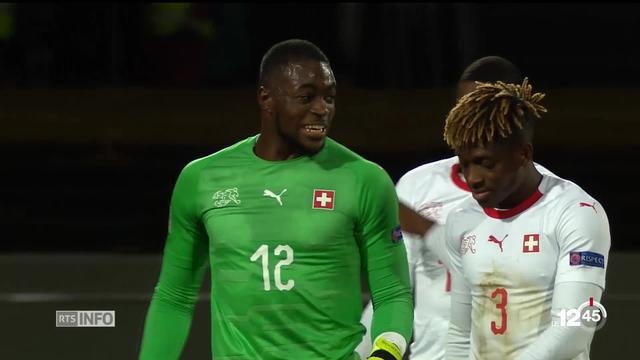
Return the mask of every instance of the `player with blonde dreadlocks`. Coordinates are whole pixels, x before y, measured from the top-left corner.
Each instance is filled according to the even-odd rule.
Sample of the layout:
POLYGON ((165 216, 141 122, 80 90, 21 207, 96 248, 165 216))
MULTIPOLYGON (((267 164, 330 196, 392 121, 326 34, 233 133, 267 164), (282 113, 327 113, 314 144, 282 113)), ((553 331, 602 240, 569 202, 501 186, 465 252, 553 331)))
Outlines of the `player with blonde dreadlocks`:
POLYGON ((460 203, 447 217, 444 234, 448 255, 447 264, 451 272, 451 316, 447 338, 446 359, 514 359, 518 360, 589 359, 589 348, 596 327, 600 326, 591 315, 604 289, 610 238, 608 219, 601 205, 577 185, 552 174, 541 174, 533 164, 533 122, 547 112, 541 103, 545 94, 535 93, 526 78, 521 84, 497 83, 478 83, 476 90, 461 98, 446 119, 444 138, 458 156, 462 173, 473 196, 460 203), (561 312, 581 308, 580 326, 569 327, 559 319, 561 312))
MULTIPOLYGON (((405 173, 397 183, 396 190, 399 201, 399 218, 409 262, 409 271, 414 294, 414 337, 409 348, 409 360, 443 360, 445 355, 446 336, 449 324, 450 312, 450 277, 444 262, 448 256, 446 252, 442 229, 447 214, 465 199, 472 196, 461 174, 457 156, 453 156, 422 164, 405 173)), ((519 70, 511 61, 499 56, 486 56, 475 60, 465 67, 455 87, 456 97, 459 98, 476 89, 476 81, 522 82, 522 76, 519 70)), ((361 322, 367 327, 367 332, 357 350, 364 359, 371 351, 372 345, 370 340, 371 322, 373 307, 370 301, 363 311, 361 322)), ((537 166, 541 173, 550 173, 547 169, 537 166)))
POLYGON ((509 84, 500 81, 493 83, 478 83, 475 91, 462 97, 450 113, 446 121, 444 138, 454 150, 460 147, 474 143, 481 144, 499 139, 495 137, 506 138, 514 133, 524 129, 526 125, 530 123, 533 117, 540 118, 542 113, 547 111, 540 103, 546 94, 538 93, 532 93, 532 88, 526 77, 521 85, 509 84))
MULTIPOLYGON (((539 181, 541 176, 535 169, 532 162, 533 148, 532 144, 534 119, 539 118, 547 111, 540 103, 545 95, 541 93, 534 93, 526 77, 521 85, 506 83, 499 81, 495 83, 477 83, 476 90, 462 97, 448 115, 445 125, 444 139, 458 154, 462 151, 477 153, 476 159, 485 159, 484 153, 491 147, 498 147, 513 150, 519 146, 519 151, 508 151, 507 155, 518 158, 519 164, 529 161, 528 166, 521 166, 518 171, 508 174, 501 174, 500 178, 494 181, 509 183, 525 192, 535 187, 539 181)), ((512 193, 515 189, 511 187, 497 186, 498 192, 491 193, 474 191, 474 188, 484 190, 486 184, 470 179, 465 175, 474 196, 483 206, 508 208, 517 203, 522 194, 517 193, 508 198, 506 193, 512 193)))

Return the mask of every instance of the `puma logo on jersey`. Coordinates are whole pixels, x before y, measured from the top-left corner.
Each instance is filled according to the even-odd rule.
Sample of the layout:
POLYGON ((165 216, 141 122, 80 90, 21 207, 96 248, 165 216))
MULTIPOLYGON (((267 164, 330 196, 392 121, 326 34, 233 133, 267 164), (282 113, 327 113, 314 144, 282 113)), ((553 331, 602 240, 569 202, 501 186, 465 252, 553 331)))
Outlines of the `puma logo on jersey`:
POLYGON ((489 236, 488 241, 491 242, 498 244, 498 245, 500 249, 502 253, 503 251, 503 245, 502 247, 503 241, 508 237, 508 233, 502 240, 498 240, 497 238, 492 235, 489 236))
POLYGON ((271 191, 267 189, 265 190, 264 191, 263 196, 275 198, 280 205, 281 207, 283 204, 281 198, 281 197, 287 190, 288 189, 284 189, 281 193, 277 195, 271 191))
POLYGON ((595 212, 597 213, 595 206, 595 202, 592 204, 587 203, 583 202, 581 202, 579 203, 580 207, 591 207, 594 211, 595 212))
POLYGON ((233 203, 238 205, 242 202, 239 199, 239 194, 237 188, 232 188, 218 191, 211 197, 214 202, 214 206, 219 208, 228 205, 229 203, 233 203))

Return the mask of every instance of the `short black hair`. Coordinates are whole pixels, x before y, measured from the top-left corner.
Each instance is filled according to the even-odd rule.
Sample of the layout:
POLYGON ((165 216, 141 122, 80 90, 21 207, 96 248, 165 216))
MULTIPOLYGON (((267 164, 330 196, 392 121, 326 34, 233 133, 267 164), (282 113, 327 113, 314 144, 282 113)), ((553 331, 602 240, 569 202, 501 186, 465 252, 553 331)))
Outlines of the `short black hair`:
POLYGON ((319 47, 309 41, 300 39, 290 39, 278 43, 272 46, 264 55, 260 64, 259 77, 259 85, 266 85, 267 79, 273 72, 276 69, 284 65, 293 60, 314 60, 329 63, 327 56, 322 51, 319 47))
POLYGON ((466 81, 493 82, 501 81, 505 83, 521 84, 523 80, 521 73, 517 67, 511 61, 499 56, 487 56, 476 60, 465 68, 461 76, 459 81, 466 81))

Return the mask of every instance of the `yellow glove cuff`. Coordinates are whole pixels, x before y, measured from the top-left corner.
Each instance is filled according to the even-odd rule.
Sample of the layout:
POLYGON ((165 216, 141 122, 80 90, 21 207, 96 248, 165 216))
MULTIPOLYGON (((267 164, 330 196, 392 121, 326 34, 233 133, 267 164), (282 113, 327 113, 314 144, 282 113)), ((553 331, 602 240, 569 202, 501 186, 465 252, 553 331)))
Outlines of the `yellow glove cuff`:
POLYGON ((380 360, 402 360, 402 355, 398 346, 392 342, 385 339, 380 336, 375 342, 371 354, 367 359, 380 360))

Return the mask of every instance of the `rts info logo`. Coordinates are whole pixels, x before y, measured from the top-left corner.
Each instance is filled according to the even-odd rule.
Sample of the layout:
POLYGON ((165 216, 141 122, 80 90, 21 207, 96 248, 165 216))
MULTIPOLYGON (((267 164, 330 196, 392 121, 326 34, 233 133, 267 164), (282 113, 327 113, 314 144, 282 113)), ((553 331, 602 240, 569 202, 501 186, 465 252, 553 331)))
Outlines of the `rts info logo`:
POLYGON ((115 311, 111 310, 112 311, 56 311, 56 327, 115 327, 115 311))

